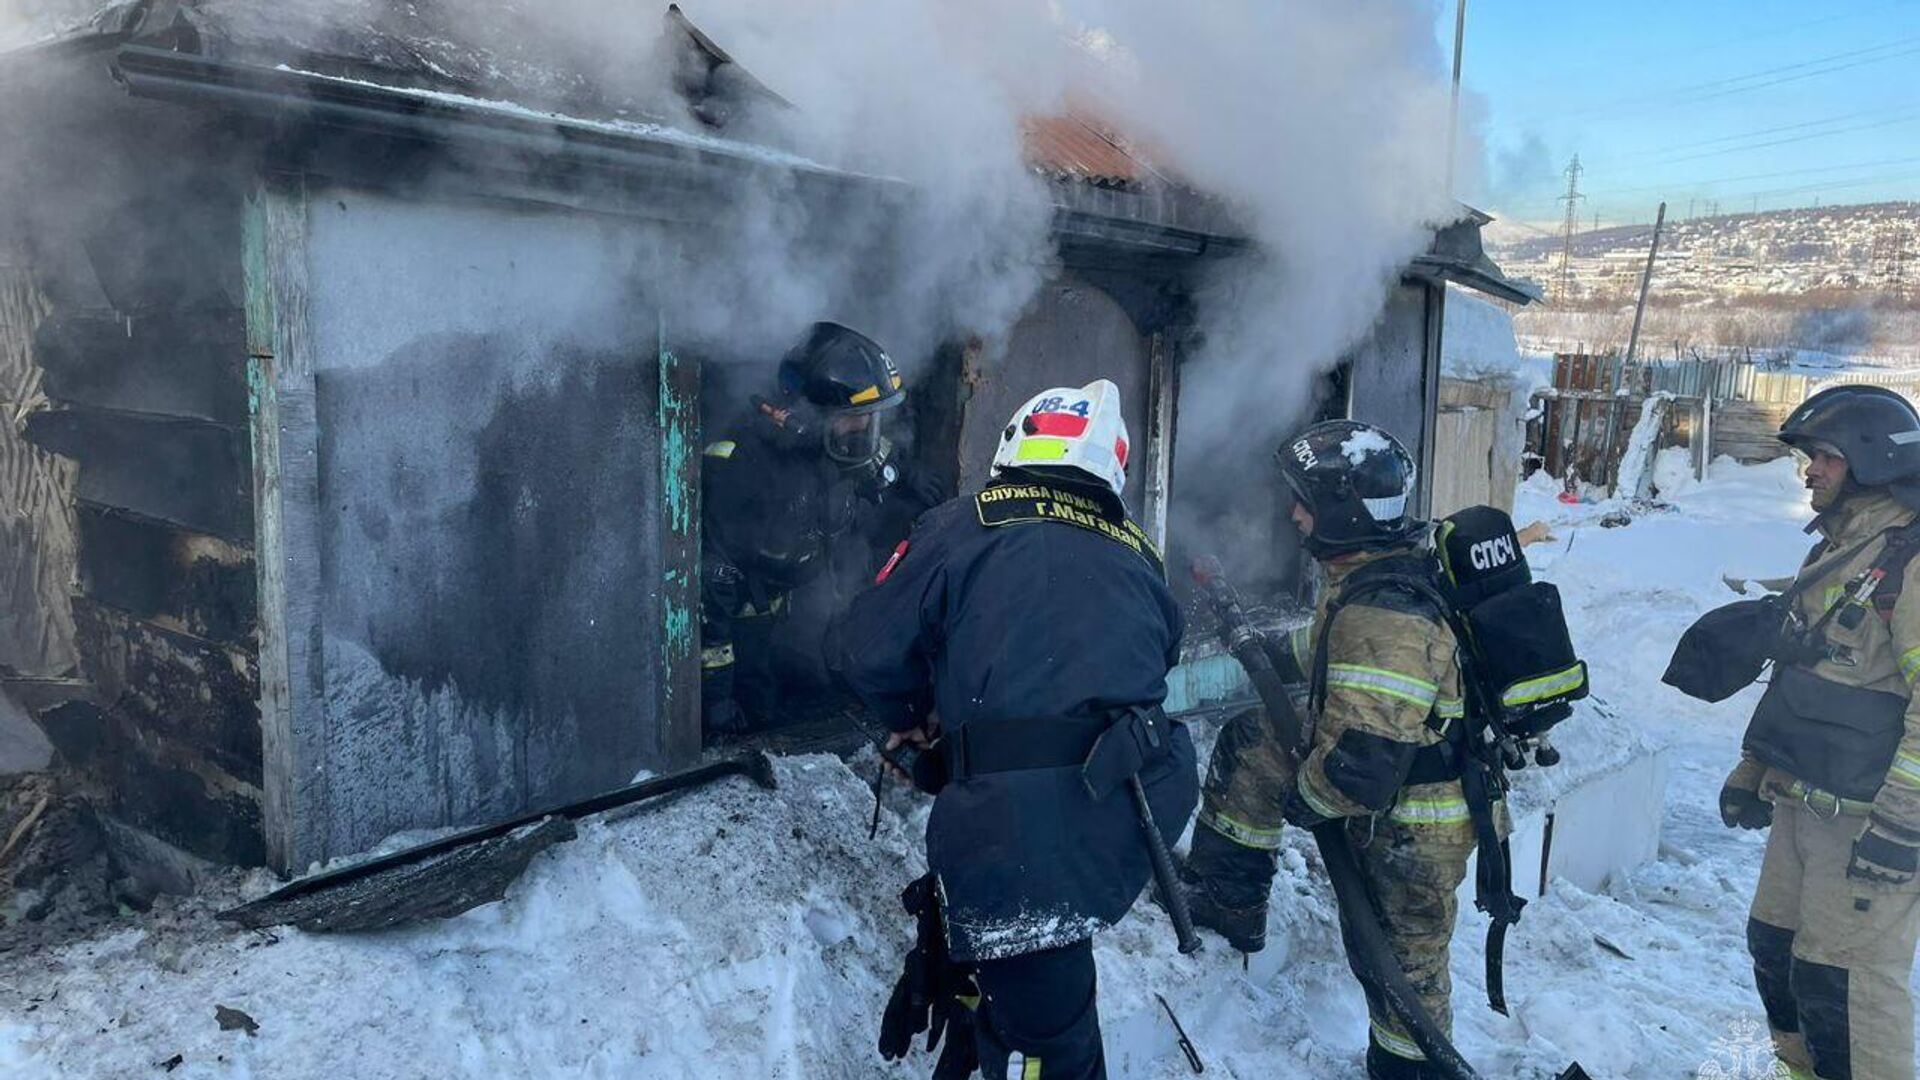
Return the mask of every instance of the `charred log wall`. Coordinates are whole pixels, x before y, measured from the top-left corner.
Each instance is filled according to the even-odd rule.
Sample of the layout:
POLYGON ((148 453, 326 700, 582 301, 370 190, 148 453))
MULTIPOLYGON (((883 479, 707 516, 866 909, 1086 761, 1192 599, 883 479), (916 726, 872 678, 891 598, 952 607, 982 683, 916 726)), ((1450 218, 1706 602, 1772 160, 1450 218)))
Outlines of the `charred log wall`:
POLYGON ((245 329, 240 307, 239 194, 230 175, 227 132, 176 109, 127 105, 90 64, 20 76, 8 88, 23 97, 3 123, 13 165, 0 189, 5 235, 32 288, 10 290, 0 326, 11 376, 0 396, 12 398, 0 436, 2 520, 27 521, 30 529, 0 557, 8 598, 30 592, 35 601, 0 634, 0 669, 37 713, 65 764, 79 771, 110 812, 132 825, 204 857, 247 865, 264 861, 260 806, 261 767, 245 329), (21 296, 35 317, 23 326, 21 296))

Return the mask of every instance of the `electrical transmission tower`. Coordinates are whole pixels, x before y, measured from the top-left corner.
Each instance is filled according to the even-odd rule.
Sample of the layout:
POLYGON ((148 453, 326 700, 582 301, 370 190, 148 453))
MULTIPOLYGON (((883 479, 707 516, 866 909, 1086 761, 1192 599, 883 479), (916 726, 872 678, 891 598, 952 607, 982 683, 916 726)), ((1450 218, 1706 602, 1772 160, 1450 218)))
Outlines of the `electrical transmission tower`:
POLYGON ((1583 169, 1576 153, 1565 172, 1568 179, 1568 193, 1560 198, 1566 203, 1562 250, 1557 283, 1557 301, 1563 305, 1570 301, 1573 293, 1574 277, 1572 265, 1573 239, 1578 221, 1578 202, 1585 197, 1578 191, 1578 182, 1583 169))

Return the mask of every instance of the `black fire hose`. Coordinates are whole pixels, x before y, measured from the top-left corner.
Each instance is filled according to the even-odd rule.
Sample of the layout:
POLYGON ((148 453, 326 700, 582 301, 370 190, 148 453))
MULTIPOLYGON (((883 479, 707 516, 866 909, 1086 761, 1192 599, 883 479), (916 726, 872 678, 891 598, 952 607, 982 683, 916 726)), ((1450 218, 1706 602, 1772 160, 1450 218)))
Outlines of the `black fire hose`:
POLYGON ((1311 829, 1325 866, 1342 916, 1342 929, 1352 966, 1368 990, 1368 997, 1381 1003, 1404 1024, 1434 1070, 1449 1080, 1477 1080, 1479 1075, 1423 1006, 1394 953, 1376 914, 1373 898, 1351 847, 1344 820, 1335 819, 1311 829))
MULTIPOLYGON (((1435 1071, 1448 1080, 1478 1080, 1478 1075, 1420 1001, 1381 928, 1372 896, 1355 857, 1342 820, 1332 820, 1311 829, 1337 899, 1350 961, 1370 994, 1403 1023, 1435 1071)), ((1204 558, 1194 563, 1193 573, 1219 619, 1231 652, 1246 670, 1268 716, 1296 755, 1302 746, 1304 726, 1284 685, 1262 647, 1259 632, 1250 625, 1238 600, 1215 560, 1204 558)))

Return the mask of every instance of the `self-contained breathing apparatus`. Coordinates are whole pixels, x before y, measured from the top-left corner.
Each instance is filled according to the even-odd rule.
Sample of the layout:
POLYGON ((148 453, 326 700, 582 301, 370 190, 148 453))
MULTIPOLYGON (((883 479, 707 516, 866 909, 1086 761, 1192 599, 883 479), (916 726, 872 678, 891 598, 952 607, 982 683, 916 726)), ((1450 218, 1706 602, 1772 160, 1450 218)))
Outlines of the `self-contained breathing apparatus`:
MULTIPOLYGON (((1571 703, 1587 694, 1586 668, 1573 652, 1557 590, 1549 583, 1533 581, 1510 517, 1497 509, 1476 506, 1440 522, 1436 555, 1383 560, 1355 572, 1329 604, 1326 626, 1341 608, 1378 589, 1403 588, 1423 597, 1451 626, 1459 643, 1466 704, 1464 722, 1452 725, 1444 742, 1424 760, 1416 758, 1409 781, 1434 782, 1459 776, 1477 834, 1476 906, 1491 916, 1486 956, 1489 1004, 1506 1013, 1502 972, 1505 933, 1525 903, 1512 892, 1510 851, 1500 834, 1494 806, 1505 796, 1507 769, 1523 767, 1529 754, 1543 767, 1557 762, 1547 731, 1571 714, 1571 703)), ((1466 1078, 1477 1075, 1418 1000, 1368 908, 1371 902, 1342 825, 1327 821, 1311 829, 1343 909, 1349 910, 1347 948, 1370 991, 1388 1004, 1441 1075, 1466 1078)), ((1205 558, 1193 565, 1194 577, 1220 621, 1223 638, 1246 670, 1286 745, 1301 754, 1307 737, 1291 697, 1216 560, 1205 558)), ((1317 682, 1325 683, 1325 642, 1316 651, 1317 682)), ((1585 1077, 1576 1063, 1562 1078, 1585 1077)))
MULTIPOLYGON (((1528 760, 1547 768, 1561 759, 1548 734, 1589 691, 1586 666, 1574 652, 1557 586, 1533 579, 1510 516, 1494 507, 1476 506, 1456 513, 1438 522, 1432 558, 1414 554, 1373 563, 1356 571, 1330 603, 1322 631, 1323 640, 1339 609, 1383 590, 1400 589, 1423 598, 1444 618, 1456 637, 1465 699, 1463 722, 1442 726, 1443 741, 1416 755, 1407 783, 1432 783, 1459 778, 1476 834, 1475 905, 1491 919, 1485 955, 1489 1005, 1505 1015, 1503 959, 1505 930, 1518 920, 1526 901, 1512 891, 1510 846, 1501 829, 1509 771, 1525 768, 1528 760)), ((1324 639, 1316 650, 1314 680, 1317 696, 1326 679, 1327 654, 1324 639)))

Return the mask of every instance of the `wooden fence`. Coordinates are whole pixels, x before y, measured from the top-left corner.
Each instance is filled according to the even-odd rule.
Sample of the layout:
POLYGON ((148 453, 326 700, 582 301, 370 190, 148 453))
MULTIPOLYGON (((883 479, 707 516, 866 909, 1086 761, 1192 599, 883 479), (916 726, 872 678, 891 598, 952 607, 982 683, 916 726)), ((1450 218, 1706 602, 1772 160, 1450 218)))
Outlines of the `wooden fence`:
POLYGON ((1572 476, 1589 483, 1611 485, 1619 472, 1621 457, 1647 395, 1666 392, 1676 399, 1658 445, 1689 445, 1697 472, 1722 454, 1747 463, 1773 459, 1789 452, 1775 437, 1780 425, 1796 406, 1827 385, 1862 384, 1886 387, 1920 405, 1920 372, 1820 374, 1771 370, 1762 364, 1732 359, 1673 359, 1627 365, 1616 355, 1561 354, 1556 356, 1554 388, 1540 393, 1528 432, 1528 468, 1544 468, 1557 479, 1572 476))

